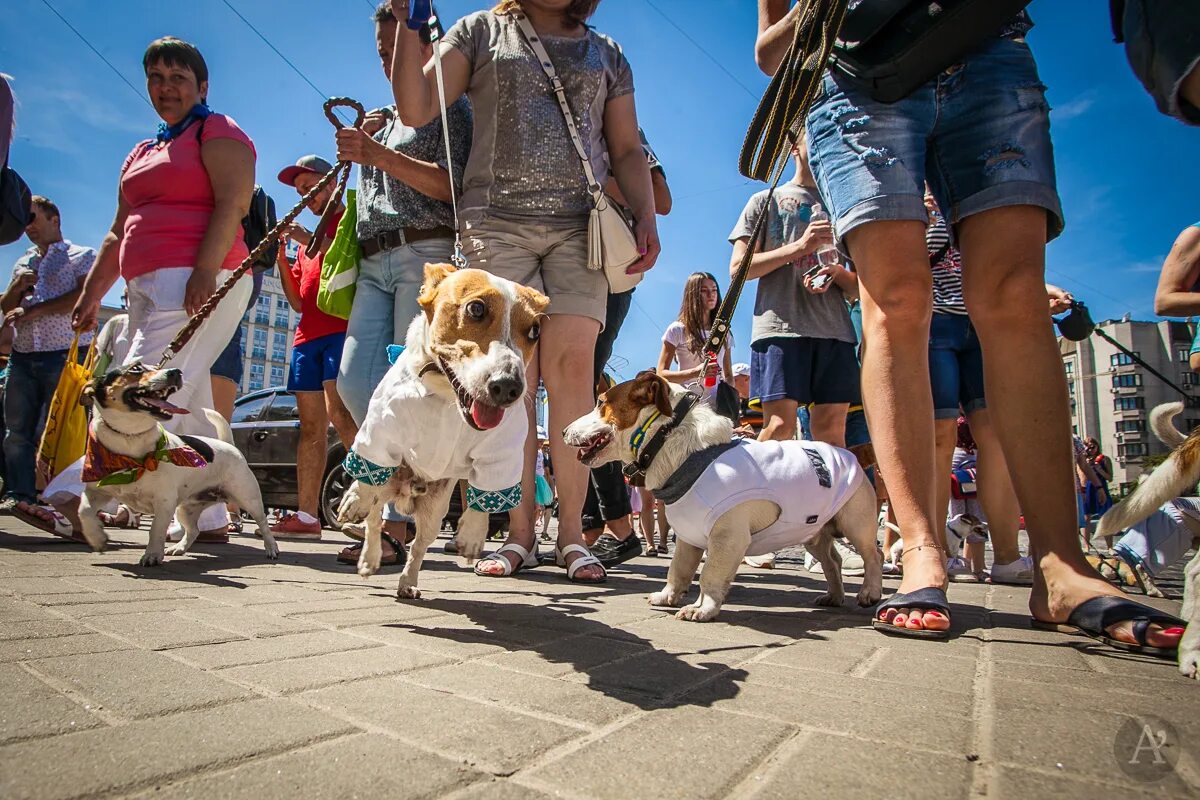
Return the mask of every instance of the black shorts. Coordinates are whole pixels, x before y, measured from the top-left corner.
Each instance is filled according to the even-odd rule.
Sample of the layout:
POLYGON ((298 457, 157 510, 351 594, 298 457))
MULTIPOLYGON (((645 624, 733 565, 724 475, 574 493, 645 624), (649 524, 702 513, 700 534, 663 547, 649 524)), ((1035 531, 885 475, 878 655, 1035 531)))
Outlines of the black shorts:
POLYGON ((753 342, 751 346, 751 394, 765 402, 786 399, 802 404, 861 403, 860 373, 855 344, 832 339, 797 337, 772 337, 753 342))

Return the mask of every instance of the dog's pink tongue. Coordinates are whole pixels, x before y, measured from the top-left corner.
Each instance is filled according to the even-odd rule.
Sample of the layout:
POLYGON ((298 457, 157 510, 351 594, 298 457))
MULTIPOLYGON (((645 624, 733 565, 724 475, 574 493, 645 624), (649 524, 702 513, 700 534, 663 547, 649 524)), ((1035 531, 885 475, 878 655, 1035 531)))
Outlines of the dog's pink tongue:
POLYGON ((477 401, 473 401, 471 407, 471 414, 473 422, 481 429, 486 430, 491 429, 499 425, 503 417, 504 409, 488 405, 477 401))
POLYGON ((166 413, 175 415, 184 414, 190 414, 188 410, 174 405, 167 401, 149 397, 143 397, 143 401, 158 408, 166 413))

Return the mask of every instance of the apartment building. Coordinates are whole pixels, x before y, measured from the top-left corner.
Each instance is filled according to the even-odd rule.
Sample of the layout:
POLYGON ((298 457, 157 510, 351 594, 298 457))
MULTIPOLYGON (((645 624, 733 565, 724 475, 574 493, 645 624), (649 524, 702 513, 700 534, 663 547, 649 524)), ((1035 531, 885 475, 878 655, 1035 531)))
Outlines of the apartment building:
POLYGON ((241 388, 243 393, 270 387, 284 387, 286 383, 295 326, 300 315, 291 309, 277 274, 273 271, 264 276, 262 290, 255 303, 246 313, 241 328, 244 367, 241 388))
MULTIPOLYGON (((1059 343, 1068 384, 1073 432, 1081 438, 1095 437, 1100 443, 1102 451, 1112 459, 1114 472, 1111 487, 1116 494, 1123 494, 1136 483, 1147 457, 1164 453, 1168 450, 1149 430, 1148 413, 1155 405, 1182 400, 1180 394, 1104 339, 1094 335, 1081 343, 1060 338, 1059 343)), ((1127 317, 1120 320, 1105 320, 1096 326, 1188 393, 1184 415, 1175 422, 1186 431, 1200 424, 1200 377, 1188 367, 1188 354, 1192 339, 1192 323, 1165 320, 1157 322, 1133 321, 1127 317)))

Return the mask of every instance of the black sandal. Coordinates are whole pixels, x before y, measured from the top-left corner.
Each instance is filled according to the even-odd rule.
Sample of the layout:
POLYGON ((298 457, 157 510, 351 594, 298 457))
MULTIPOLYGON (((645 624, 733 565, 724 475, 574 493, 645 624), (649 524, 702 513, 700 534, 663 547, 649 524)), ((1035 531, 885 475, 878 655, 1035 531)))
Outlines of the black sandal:
POLYGON ((1081 634, 1121 651, 1148 655, 1171 660, 1177 658, 1177 647, 1165 648, 1152 646, 1147 643, 1146 635, 1151 624, 1158 624, 1165 628, 1185 628, 1188 624, 1182 619, 1123 597, 1104 595, 1083 602, 1072 611, 1065 624, 1031 619, 1031 626, 1037 629, 1081 634), (1139 643, 1133 644, 1116 639, 1105 632, 1108 627, 1127 621, 1133 621, 1133 634, 1139 643))
POLYGON ((930 639, 948 639, 950 630, 911 629, 896 625, 880 618, 881 613, 891 608, 907 608, 925 611, 938 611, 949 621, 950 611, 945 591, 938 587, 926 587, 907 593, 896 592, 890 597, 880 602, 873 612, 872 625, 875 629, 894 635, 930 639))
MULTIPOLYGON (((385 532, 381 532, 381 538, 387 541, 393 548, 394 552, 390 557, 386 555, 381 557, 380 566, 386 566, 397 565, 403 567, 407 561, 407 552, 405 547, 399 543, 397 539, 385 532)), ((361 552, 364 546, 364 542, 360 541, 337 555, 337 562, 357 566, 361 552)))

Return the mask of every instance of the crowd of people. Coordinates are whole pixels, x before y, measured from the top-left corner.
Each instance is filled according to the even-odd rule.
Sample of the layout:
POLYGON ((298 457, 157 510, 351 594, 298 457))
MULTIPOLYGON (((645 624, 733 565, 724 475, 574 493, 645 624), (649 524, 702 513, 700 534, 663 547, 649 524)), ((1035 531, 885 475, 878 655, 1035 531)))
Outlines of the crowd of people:
MULTIPOLYGON (((732 363, 733 338, 714 356, 703 348, 721 301, 721 278, 700 270, 684 279, 678 318, 665 329, 655 370, 735 420, 738 435, 767 440, 809 438, 842 448, 873 444, 884 547, 900 587, 874 613, 898 633, 945 633, 952 623, 945 591, 951 579, 1032 584, 1030 612, 1037 622, 1062 623, 1090 601, 1121 595, 1088 565, 1079 535, 1107 506, 1111 464, 1093 439, 1072 451, 1066 387, 1050 318, 1072 298, 1044 281, 1045 246, 1063 230, 1044 89, 1025 38, 1033 22, 1023 11, 957 63, 896 103, 883 103, 838 71, 827 69, 807 117, 792 135, 793 178, 751 197, 729 233, 731 276, 748 256, 753 301, 749 364, 732 363), (1022 520, 1031 552, 1017 547, 1022 520)), ((579 158, 589 159, 599 184, 628 213, 640 256, 628 272, 651 270, 660 254, 656 218, 672 211, 667 173, 638 125, 632 69, 619 44, 587 24, 599 0, 507 0, 458 20, 442 34, 436 70, 429 25, 409 26, 409 0, 380 3, 372 21, 380 65, 397 102, 336 133, 336 158, 360 167, 352 223, 361 256, 348 320, 318 308, 322 259, 346 212, 330 185, 307 201, 327 227, 314 233, 293 224, 285 234, 300 246, 294 263, 279 248, 278 269, 288 301, 299 313, 288 383, 299 411, 298 505, 271 528, 277 537, 320 539, 318 492, 329 424, 348 448, 418 306, 424 263, 450 261, 459 236, 469 264, 543 291, 551 301, 527 383, 545 388, 550 407, 544 430, 530 417, 521 505, 509 514, 505 548, 475 563, 478 576, 502 578, 538 565, 536 536, 551 537, 573 582, 602 583, 610 568, 640 554, 668 554, 670 521, 651 493, 627 486, 618 464, 587 471, 562 439, 565 426, 591 409, 635 290, 611 294, 603 272, 587 269, 588 219, 593 202, 579 158), (580 134, 574 139, 522 26, 527 20, 554 62, 580 134)), ((15 333, 8 368, 3 509, 49 525, 65 511, 37 506, 34 459, 38 433, 74 332, 86 345, 105 294, 122 278, 128 295, 127 317, 103 341, 108 363, 157 362, 173 336, 249 253, 242 226, 255 191, 255 143, 232 118, 208 108, 208 67, 196 46, 171 36, 152 42, 142 58, 149 98, 162 121, 157 136, 137 143, 121 166, 115 217, 97 251, 65 240, 59 208, 36 196, 27 234, 32 246, 16 267, 0 305, 15 333)), ((239 323, 257 293, 256 276, 246 274, 174 359, 184 385, 170 402, 191 412, 163 424, 175 432, 206 433, 205 407, 230 414, 239 323)), ((780 68, 800 6, 785 0, 760 0, 755 60, 768 75, 780 68)), ((1146 622, 1144 608, 1128 601, 1105 619, 1103 634, 1127 643, 1172 648, 1181 631, 1146 622)), ((278 180, 304 198, 332 165, 319 155, 306 155, 279 171, 278 180)), ((1195 123, 1198 87, 1194 69, 1177 75, 1166 109, 1195 123)), ((202 537, 219 541, 241 528, 237 512, 215 503, 201 518, 202 537)), ((409 520, 388 509, 383 564, 403 564, 409 520)), ((852 576, 863 560, 839 542, 844 569, 852 576)), ((338 558, 357 563, 353 545, 338 558)))

